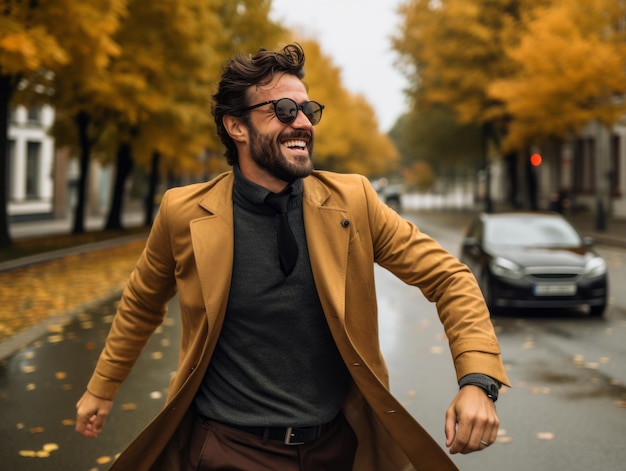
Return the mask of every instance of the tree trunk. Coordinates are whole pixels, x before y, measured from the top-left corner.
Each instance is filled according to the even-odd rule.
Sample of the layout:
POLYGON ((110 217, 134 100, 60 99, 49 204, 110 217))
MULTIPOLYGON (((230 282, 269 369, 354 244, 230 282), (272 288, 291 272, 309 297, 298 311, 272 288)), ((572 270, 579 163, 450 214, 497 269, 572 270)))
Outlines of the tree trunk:
POLYGON ((159 181, 159 169, 160 153, 155 151, 152 155, 150 172, 149 177, 149 185, 147 194, 145 200, 145 205, 144 226, 149 227, 152 225, 153 219, 154 206, 156 191, 159 181))
POLYGON ((85 214, 87 185, 89 174, 89 167, 92 142, 89 137, 89 133, 88 129, 90 121, 89 115, 84 112, 79 112, 74 119, 78 129, 80 156, 79 169, 80 167, 77 189, 76 207, 74 209, 74 220, 72 234, 79 234, 85 232, 85 214))
POLYGON ((129 143, 125 142, 120 145, 117 152, 116 161, 116 174, 113 191, 111 204, 105 228, 107 230, 118 230, 123 229, 121 218, 123 207, 123 201, 125 190, 125 182, 133 167, 133 162, 131 154, 131 147, 129 143))
POLYGON ((9 230, 8 210, 9 190, 9 179, 8 170, 9 166, 8 143, 8 133, 10 102, 14 87, 12 77, 4 75, 0 75, 0 189, 0 248, 9 248, 13 245, 9 230))

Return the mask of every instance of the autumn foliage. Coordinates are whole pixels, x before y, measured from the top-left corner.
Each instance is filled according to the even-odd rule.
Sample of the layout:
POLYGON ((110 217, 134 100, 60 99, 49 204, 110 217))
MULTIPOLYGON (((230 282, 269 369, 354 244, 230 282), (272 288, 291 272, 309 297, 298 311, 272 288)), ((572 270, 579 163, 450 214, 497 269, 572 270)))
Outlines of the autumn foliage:
POLYGON ((453 111, 460 123, 482 123, 487 125, 497 146, 504 151, 524 148, 551 138, 564 139, 578 132, 585 123, 595 119, 609 126, 625 113, 626 75, 626 3, 613 0, 408 0, 399 10, 403 23, 394 40, 394 47, 401 55, 403 68, 411 83, 410 94, 417 110, 425 110, 435 105, 447 107, 453 111))

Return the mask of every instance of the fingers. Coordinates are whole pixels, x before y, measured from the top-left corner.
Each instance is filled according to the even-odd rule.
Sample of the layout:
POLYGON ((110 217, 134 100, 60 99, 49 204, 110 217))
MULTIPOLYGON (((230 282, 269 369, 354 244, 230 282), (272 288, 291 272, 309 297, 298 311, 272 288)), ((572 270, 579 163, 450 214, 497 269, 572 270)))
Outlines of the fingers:
POLYGON ((461 453, 465 454, 484 449, 496 441, 499 424, 499 420, 493 403, 478 387, 473 391, 469 390, 470 386, 466 386, 459 393, 448 410, 446 416, 446 444, 451 454, 461 453))
POLYGON ((77 403, 76 430, 79 434, 87 438, 97 438, 103 428, 112 405, 112 401, 99 398, 87 392, 86 392, 77 403))

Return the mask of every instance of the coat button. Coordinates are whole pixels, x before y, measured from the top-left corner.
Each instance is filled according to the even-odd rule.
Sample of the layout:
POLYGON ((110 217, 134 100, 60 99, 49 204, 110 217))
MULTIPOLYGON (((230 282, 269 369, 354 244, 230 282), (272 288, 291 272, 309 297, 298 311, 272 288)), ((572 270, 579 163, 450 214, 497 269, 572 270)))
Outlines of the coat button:
POLYGON ((345 228, 349 226, 350 225, 350 221, 348 219, 344 219, 341 223, 341 225, 345 228))

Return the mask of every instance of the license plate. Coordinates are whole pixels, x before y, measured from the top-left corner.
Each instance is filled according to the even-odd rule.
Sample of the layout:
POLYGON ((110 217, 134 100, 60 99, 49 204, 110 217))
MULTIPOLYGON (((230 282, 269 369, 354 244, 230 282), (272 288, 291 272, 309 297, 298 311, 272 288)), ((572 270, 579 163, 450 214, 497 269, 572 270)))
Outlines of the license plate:
POLYGON ((534 294, 537 296, 572 296, 576 294, 577 290, 577 286, 574 284, 543 284, 539 285, 534 285, 534 294))

